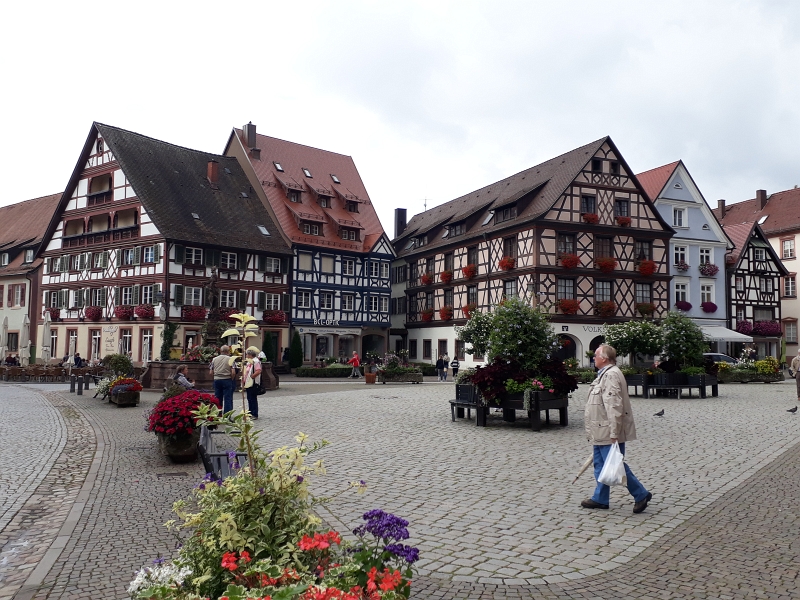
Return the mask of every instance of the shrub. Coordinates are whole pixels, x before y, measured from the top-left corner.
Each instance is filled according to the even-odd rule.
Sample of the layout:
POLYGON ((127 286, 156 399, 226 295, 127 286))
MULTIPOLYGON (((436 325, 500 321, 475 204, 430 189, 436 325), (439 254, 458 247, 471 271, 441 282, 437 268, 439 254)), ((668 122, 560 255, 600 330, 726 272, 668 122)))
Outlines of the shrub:
POLYGON ((651 276, 656 270, 656 263, 651 260, 641 260, 638 268, 640 273, 644 276, 651 276))
POLYGON ((533 308, 519 298, 514 297, 505 300, 491 313, 492 319, 488 343, 488 357, 491 361, 496 357, 519 362, 523 369, 534 372, 557 346, 557 339, 550 324, 548 315, 538 308, 533 308))
POLYGON ((150 412, 148 416, 148 431, 163 434, 177 438, 191 435, 197 428, 197 418, 193 412, 198 410, 201 404, 211 404, 221 409, 221 403, 214 395, 200 392, 195 390, 184 390, 183 393, 161 400, 150 412))
POLYGON ((617 266, 617 262, 616 258, 612 257, 600 257, 595 259, 595 265, 601 272, 606 273, 610 273, 614 271, 617 266))
POLYGON ((679 372, 691 376, 703 375, 707 372, 704 367, 685 367, 681 369, 680 368, 679 372))
POLYGON ((651 321, 645 320, 631 320, 624 323, 604 326, 603 334, 605 338, 605 343, 615 348, 619 356, 626 356, 632 354, 656 355, 661 353, 663 346, 663 335, 660 327, 651 321))
POLYGON ((461 308, 462 313, 465 319, 471 319, 472 314, 476 311, 477 307, 476 303, 471 303, 461 308))
POLYGON ((115 373, 118 374, 126 375, 133 372, 133 365, 129 357, 123 354, 111 354, 106 356, 102 359, 101 363, 110 370, 115 373))
POLYGON ((780 370, 778 360, 775 358, 770 356, 761 360, 755 361, 756 370, 759 374, 770 375, 778 373, 780 370))
POLYGON ((468 344, 472 344, 470 348, 465 349, 466 354, 476 354, 480 356, 484 356, 488 353, 489 336, 493 326, 494 314, 489 311, 486 312, 471 312, 466 326, 456 328, 456 332, 458 339, 468 344))
POLYGON ((170 359, 170 351, 172 347, 175 332, 178 330, 179 324, 175 322, 168 321, 164 323, 164 328, 161 334, 162 342, 160 353, 160 360, 165 361, 170 359))
POLYGON ((207 346, 196 346, 188 350, 185 354, 181 356, 181 360, 192 362, 209 362, 214 358, 219 355, 219 347, 214 345, 207 346))
POLYGON ((577 254, 572 254, 566 253, 560 255, 559 259, 562 266, 566 269, 572 269, 576 267, 580 264, 580 260, 577 254))
POLYGON ((262 351, 264 352, 267 361, 275 363, 278 360, 274 353, 276 348, 273 345, 273 332, 266 332, 264 336, 262 346, 262 351))
POLYGON ((707 351, 708 347, 702 331, 696 323, 687 317, 678 313, 670 312, 662 323, 662 328, 664 339, 664 347, 663 354, 683 367, 702 365, 704 360, 703 353, 707 351))
POLYGON ((579 302, 574 299, 561 299, 557 301, 557 307, 563 314, 568 315, 574 315, 578 313, 579 307, 579 302))
POLYGON ((299 333, 295 330, 295 331, 290 344, 289 359, 289 364, 290 368, 297 368, 302 366, 303 362, 303 353, 302 344, 299 333))

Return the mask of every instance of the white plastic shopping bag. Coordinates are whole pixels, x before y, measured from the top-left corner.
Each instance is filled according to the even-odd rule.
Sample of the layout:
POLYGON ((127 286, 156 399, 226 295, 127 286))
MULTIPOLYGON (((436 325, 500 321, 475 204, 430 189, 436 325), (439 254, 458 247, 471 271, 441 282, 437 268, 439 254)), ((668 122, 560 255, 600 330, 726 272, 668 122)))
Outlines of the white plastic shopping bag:
POLYGON ((609 486, 626 485, 626 477, 624 465, 624 457, 619 448, 619 445, 616 441, 611 447, 598 478, 598 482, 602 483, 609 486))

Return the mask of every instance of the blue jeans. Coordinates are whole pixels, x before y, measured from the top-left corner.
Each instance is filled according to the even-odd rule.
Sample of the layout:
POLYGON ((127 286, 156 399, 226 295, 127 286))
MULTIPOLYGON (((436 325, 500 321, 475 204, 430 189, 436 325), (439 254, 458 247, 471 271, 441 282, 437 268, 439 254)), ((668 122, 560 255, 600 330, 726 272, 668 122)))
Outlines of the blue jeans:
POLYGON ((258 418, 258 396, 257 392, 258 390, 256 384, 253 384, 250 388, 246 388, 246 394, 248 405, 248 409, 251 414, 252 418, 258 418))
MULTIPOLYGON (((627 487, 629 492, 637 503, 638 502, 645 499, 648 493, 647 489, 643 486, 625 462, 625 468, 627 479, 627 487)), ((593 462, 595 479, 598 478, 603 467, 606 458, 612 445, 593 445, 594 457, 593 462)), ((591 499, 600 504, 609 505, 610 487, 604 484, 598 483, 591 499)), ((620 442, 619 446, 623 456, 625 452, 625 444, 620 442)))
POLYGON ((235 387, 235 382, 231 379, 214 379, 214 394, 223 403, 223 412, 226 413, 233 410, 233 395, 235 387))

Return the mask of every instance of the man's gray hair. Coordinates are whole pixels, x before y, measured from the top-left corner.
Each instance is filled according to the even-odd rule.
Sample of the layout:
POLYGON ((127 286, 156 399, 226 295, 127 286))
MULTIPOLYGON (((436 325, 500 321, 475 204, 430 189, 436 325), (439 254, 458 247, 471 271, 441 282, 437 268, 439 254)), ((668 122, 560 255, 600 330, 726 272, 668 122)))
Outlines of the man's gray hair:
POLYGON ((220 353, 223 354, 227 354, 230 352, 230 348, 228 345, 224 345, 220 347, 220 353))
POLYGON ((611 346, 606 344, 602 344, 597 348, 596 352, 609 361, 614 364, 616 364, 616 359, 617 355, 616 350, 611 346))

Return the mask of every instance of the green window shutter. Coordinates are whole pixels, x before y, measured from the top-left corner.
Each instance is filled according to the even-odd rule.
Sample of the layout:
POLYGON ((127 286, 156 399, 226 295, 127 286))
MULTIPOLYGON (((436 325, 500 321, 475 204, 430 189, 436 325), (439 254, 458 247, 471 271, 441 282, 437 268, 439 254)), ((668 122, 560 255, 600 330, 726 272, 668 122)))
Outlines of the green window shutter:
POLYGON ((78 255, 77 260, 77 266, 78 270, 84 270, 85 268, 85 255, 86 254, 82 253, 78 255))
POLYGON ((67 308, 68 300, 68 294, 69 294, 68 290, 63 290, 59 291, 59 308, 67 308))
POLYGON ((291 258, 287 257, 288 258, 281 259, 281 272, 284 273, 289 273, 291 270, 291 258))
POLYGON ((109 265, 109 251, 103 251, 102 256, 101 264, 101 268, 106 269, 109 265))
POLYGON ((212 267, 216 265, 214 261, 214 251, 209 249, 204 251, 204 265, 208 267, 212 267))
POLYGON ((245 310, 247 306, 248 292, 247 290, 239 290, 238 295, 238 305, 237 307, 241 310, 245 310))
POLYGON ((257 268, 259 272, 265 272, 266 270, 266 257, 263 255, 259 255, 257 258, 257 268))
POLYGON ((173 300, 175 306, 182 306, 184 299, 184 285, 175 285, 175 291, 173 300))
POLYGON ((80 289, 75 291, 75 306, 81 309, 84 305, 84 290, 80 289))
POLYGON ((157 283, 153 285, 153 299, 156 303, 155 299, 157 294, 161 293, 161 283, 157 283))
POLYGON ((174 248, 175 259, 175 263, 183 264, 185 261, 185 247, 182 245, 175 245, 174 248))
POLYGON ((140 265, 141 263, 141 252, 142 248, 138 246, 134 248, 134 257, 133 264, 136 265, 140 265))
POLYGON ((266 296, 265 292, 261 291, 257 292, 257 309, 262 311, 265 310, 266 302, 266 296))
POLYGON ((137 306, 140 302, 140 295, 141 285, 135 285, 133 286, 132 295, 132 304, 137 306))
POLYGON ((121 291, 120 287, 116 286, 115 288, 114 286, 114 306, 118 306, 120 305, 121 297, 121 291))
POLYGON ((283 293, 282 295, 282 299, 281 306, 282 304, 282 309, 285 313, 290 311, 290 297, 288 293, 283 293))
POLYGON ((159 262, 161 258, 161 248, 160 244, 155 244, 153 247, 153 258, 155 263, 159 262))
POLYGON ((212 266, 214 266, 218 268, 221 267, 221 251, 217 250, 215 250, 211 252, 213 256, 213 261, 212 266))
POLYGON ((65 255, 61 257, 59 269, 60 272, 65 272, 69 270, 69 255, 65 255))
POLYGON ((98 303, 101 307, 105 308, 107 305, 107 297, 108 295, 107 288, 104 287, 99 290, 98 295, 98 303))
POLYGON ((248 259, 248 253, 239 253, 237 259, 237 266, 240 271, 245 271, 247 267, 248 259))

